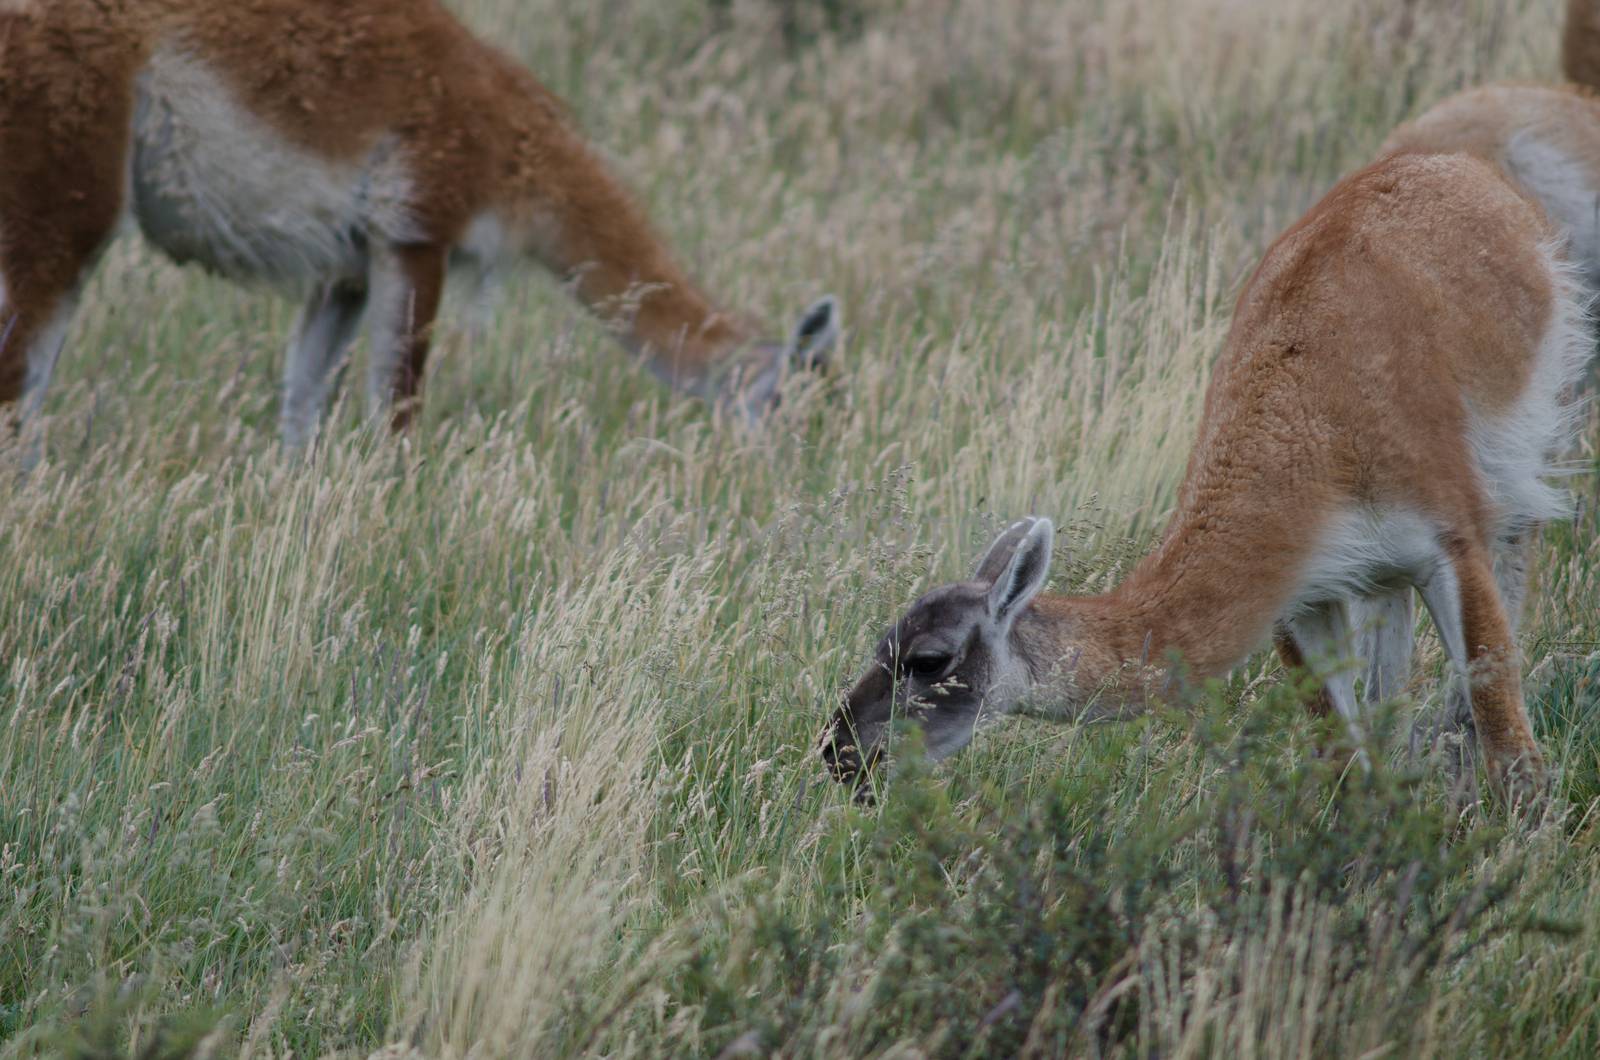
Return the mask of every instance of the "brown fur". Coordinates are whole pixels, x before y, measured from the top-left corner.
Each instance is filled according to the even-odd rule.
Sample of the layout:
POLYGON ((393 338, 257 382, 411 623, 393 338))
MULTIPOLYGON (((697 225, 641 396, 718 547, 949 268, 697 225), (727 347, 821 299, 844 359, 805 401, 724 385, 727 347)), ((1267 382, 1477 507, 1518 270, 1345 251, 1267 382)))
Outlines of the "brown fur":
POLYGON ((1600 89, 1600 4, 1593 0, 1568 0, 1561 52, 1562 68, 1568 80, 1575 84, 1600 89))
POLYGON ((1405 157, 1382 161, 1346 179, 1273 245, 1237 303, 1234 323, 1206 400, 1203 425, 1181 489, 1179 506, 1159 546, 1118 590, 1086 610, 1084 618, 1111 631, 1122 656, 1151 633, 1156 654, 1177 646, 1191 665, 1210 673, 1231 666, 1263 638, 1319 523, 1342 504, 1405 501, 1483 541, 1489 532, 1486 506, 1463 444, 1467 403, 1494 410, 1517 394, 1551 310, 1551 293, 1537 250, 1550 231, 1539 213, 1485 167, 1459 158, 1405 157), (1485 267, 1489 247, 1495 248, 1495 267, 1485 267))
MULTIPOLYGON (((1518 135, 1529 135, 1557 149, 1580 165, 1594 186, 1600 186, 1600 99, 1585 87, 1499 84, 1469 90, 1439 103, 1420 118, 1398 128, 1385 142, 1380 153, 1466 153, 1506 170, 1507 145, 1518 135)), ((1507 172, 1508 179, 1517 180, 1516 173, 1507 172)))
POLYGON ((1489 550, 1479 540, 1463 539, 1453 543, 1452 552, 1460 582, 1463 628, 1473 671, 1473 720, 1479 739, 1486 750, 1492 767, 1509 762, 1519 751, 1530 751, 1525 762, 1537 769, 1540 762, 1523 703, 1519 655, 1511 635, 1509 621, 1494 580, 1489 550))
POLYGON ((124 35, 83 24, 83 12, 70 22, 64 17, 71 4, 47 14, 37 8, 0 15, 0 234, 0 274, 5 277, 7 305, 0 303, 0 404, 15 399, 21 392, 24 370, 21 353, 47 321, 59 297, 79 283, 88 264, 107 241, 121 213, 132 106, 131 86, 139 57, 124 35), (74 83, 46 76, 42 70, 72 61, 74 83))
POLYGON ((292 144, 329 160, 359 160, 386 136, 403 152, 414 188, 415 246, 401 250, 416 284, 398 398, 413 397, 421 378, 444 259, 475 217, 490 209, 541 234, 536 253, 559 276, 574 278, 577 297, 601 314, 619 314, 630 291, 638 296, 621 326, 628 346, 654 354, 664 375, 686 385, 700 385, 751 337, 746 323, 715 308, 684 274, 640 211, 574 129, 557 100, 513 60, 471 34, 435 0, 53 0, 46 5, 8 5, 0 15, 0 265, 11 303, 0 308, 0 403, 19 396, 23 351, 65 295, 81 283, 122 214, 136 77, 158 47, 178 47, 221 74, 242 104, 292 144))

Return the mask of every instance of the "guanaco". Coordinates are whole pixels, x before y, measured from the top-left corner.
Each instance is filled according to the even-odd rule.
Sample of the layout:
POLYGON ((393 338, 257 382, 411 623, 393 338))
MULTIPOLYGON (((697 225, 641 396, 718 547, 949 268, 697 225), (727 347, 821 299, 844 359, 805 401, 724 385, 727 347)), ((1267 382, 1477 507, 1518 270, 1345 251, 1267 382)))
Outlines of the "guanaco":
POLYGON ((149 241, 173 258, 240 281, 259 281, 305 298, 286 358, 280 426, 287 445, 303 446, 314 433, 341 363, 364 315, 370 318, 369 406, 400 430, 414 417, 447 266, 486 276, 528 258, 566 279, 579 301, 614 323, 622 341, 672 384, 722 400, 754 419, 773 403, 783 374, 822 363, 839 330, 836 302, 825 297, 806 310, 786 343, 760 343, 744 319, 713 304, 694 284, 549 91, 515 61, 474 36, 436 0, 3 0, 0 4, 0 406, 15 403, 23 421, 40 406, 88 275, 122 219, 130 213, 149 241))
POLYGON ((1585 309, 1600 286, 1600 20, 1600 0, 1569 0, 1561 47, 1566 86, 1495 84, 1452 96, 1390 135, 1374 165, 1346 179, 1273 245, 1239 300, 1230 336, 1216 368, 1176 512, 1158 546, 1115 591, 1090 598, 1043 594, 1054 536, 1048 519, 1024 519, 999 536, 969 581, 938 588, 917 601, 884 637, 824 735, 823 757, 838 779, 860 783, 881 756, 891 717, 915 718, 934 758, 964 747, 981 717, 1030 708, 1061 718, 1137 710, 1174 657, 1199 676, 1225 673, 1270 635, 1286 666, 1314 668, 1324 678, 1313 709, 1338 711, 1359 739, 1361 708, 1402 691, 1410 672, 1416 588, 1457 674, 1438 727, 1476 730, 1493 784, 1537 783, 1544 771, 1523 702, 1515 634, 1527 585, 1527 540, 1539 524, 1566 511, 1566 497, 1546 481, 1554 457, 1572 440, 1578 406, 1573 396, 1595 349, 1585 309), (1353 655, 1365 663, 1362 688, 1347 663, 1353 655))
POLYGON ((884 637, 824 735, 823 757, 838 779, 860 783, 881 756, 893 717, 912 718, 923 730, 930 757, 946 756, 968 743, 981 717, 1022 710, 1062 719, 1135 712, 1174 675, 1173 658, 1196 677, 1225 674, 1270 638, 1288 667, 1309 667, 1321 682, 1314 708, 1339 714, 1359 738, 1363 705, 1392 695, 1405 679, 1411 653, 1410 592, 1419 589, 1465 695, 1491 783, 1511 795, 1542 784, 1544 765, 1525 710, 1514 630, 1526 580, 1525 547, 1534 528, 1566 510, 1566 496, 1545 478, 1576 428, 1571 390, 1593 352, 1584 287, 1559 226, 1497 166, 1469 155, 1397 150, 1345 179, 1273 244, 1239 298, 1215 369, 1175 511, 1156 548, 1111 592, 1087 597, 1045 594, 1055 532, 1049 519, 1024 519, 1000 535, 969 580, 937 588, 915 602, 884 637), (1364 648, 1368 670, 1362 699, 1347 660, 1364 648))

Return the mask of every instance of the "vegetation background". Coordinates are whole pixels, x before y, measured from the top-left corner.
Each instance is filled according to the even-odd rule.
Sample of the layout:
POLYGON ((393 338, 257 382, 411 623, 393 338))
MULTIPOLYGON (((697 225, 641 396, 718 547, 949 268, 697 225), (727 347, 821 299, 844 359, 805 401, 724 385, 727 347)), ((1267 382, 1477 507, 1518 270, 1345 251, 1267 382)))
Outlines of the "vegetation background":
MULTIPOLYGON (((1373 778, 1338 777, 1268 656, 1156 717, 1078 730, 1010 720, 937 771, 909 764, 876 808, 857 809, 821 775, 812 740, 883 625, 924 586, 963 574, 998 525, 1031 511, 1066 525, 1053 578, 1060 588, 1107 586, 1157 531, 1171 504, 1233 297, 1267 243, 1405 119, 1453 91, 1499 78, 1557 79, 1558 0, 585 0, 460 0, 454 7, 561 93, 711 291, 779 327, 815 293, 839 292, 851 326, 832 385, 797 384, 770 430, 753 435, 664 390, 538 274, 513 278, 488 324, 447 326, 420 433, 405 446, 369 434, 350 401, 309 463, 285 459, 274 439, 279 358, 294 306, 163 264, 132 236, 116 244, 94 284, 49 402, 45 464, 0 488, 0 1052, 7 1056, 465 1056, 1600 1055, 1600 616, 1600 512, 1593 418, 1581 445, 1577 519, 1545 533, 1524 639, 1532 715, 1558 775, 1558 811, 1536 828, 1482 807, 1454 812, 1437 764, 1406 757, 1402 711, 1373 778)), ((1439 656, 1427 633, 1417 699, 1429 700, 1439 656)))

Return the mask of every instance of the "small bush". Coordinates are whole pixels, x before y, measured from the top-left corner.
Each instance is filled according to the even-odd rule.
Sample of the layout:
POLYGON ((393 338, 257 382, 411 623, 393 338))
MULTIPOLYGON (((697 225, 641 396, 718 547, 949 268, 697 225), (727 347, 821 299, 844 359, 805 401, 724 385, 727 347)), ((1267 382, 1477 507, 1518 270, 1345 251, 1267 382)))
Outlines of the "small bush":
POLYGON ((1158 1052, 1209 1023, 1206 1036, 1253 1039, 1259 1049, 1290 1028, 1328 1055, 1380 1040, 1405 1052, 1440 979, 1465 953, 1504 931, 1564 929, 1528 920, 1506 904, 1526 868, 1520 859, 1485 860, 1498 835, 1489 825, 1466 831, 1415 771, 1350 772, 1283 739, 1300 707, 1287 688, 1251 707, 1241 722, 1213 695, 1189 742, 1169 761, 1130 762, 1130 776, 1092 779, 1065 770, 1022 799, 992 788, 956 803, 943 780, 913 760, 887 785, 881 810, 841 817, 822 863, 863 862, 855 890, 838 877, 813 894, 779 898, 753 885, 747 899, 725 895, 650 974, 663 985, 648 1033, 662 1054, 878 1055, 898 1046, 948 1057, 1158 1052), (1165 798, 1198 758, 1207 781, 1185 807, 1165 798), (1120 787, 1129 783, 1147 792, 1131 804, 1120 787))

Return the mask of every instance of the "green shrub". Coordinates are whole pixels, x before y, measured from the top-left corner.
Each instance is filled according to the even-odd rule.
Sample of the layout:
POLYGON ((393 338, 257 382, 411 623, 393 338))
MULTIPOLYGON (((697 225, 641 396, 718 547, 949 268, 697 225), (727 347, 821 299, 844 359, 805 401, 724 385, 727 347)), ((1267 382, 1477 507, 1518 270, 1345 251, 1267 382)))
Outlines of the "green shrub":
POLYGON ((1290 1021, 1331 1055, 1372 1034, 1406 1050, 1440 981, 1466 953, 1503 932, 1565 933, 1571 928, 1531 919, 1509 899, 1525 878, 1522 857, 1492 857, 1502 830, 1488 823, 1466 830, 1420 769, 1345 771, 1339 759, 1311 755, 1304 726, 1294 689, 1283 687, 1237 716, 1214 688, 1191 723, 1197 736, 1164 762, 1130 749, 1124 776, 1093 776, 1064 769, 1024 796, 985 787, 956 802, 945 780, 911 758, 884 788, 882 808, 845 814, 831 831, 822 864, 860 863, 859 875, 830 877, 813 894, 779 896, 756 884, 721 897, 649 975, 664 984, 648 1027, 659 1055, 718 1055, 729 1048, 797 1055, 875 1055, 899 1044, 941 1056, 1057 1055, 1128 1048, 1145 1054, 1192 1021, 1217 1020, 1212 1034, 1270 1040, 1272 1027, 1290 1021), (1243 996, 1277 974, 1254 1028, 1221 1023, 1243 996), (1203 975, 1216 999, 1209 1010, 1183 1006, 1203 975), (1188 801, 1168 798, 1198 766, 1206 780, 1188 801), (1294 1008, 1309 989, 1328 1001, 1313 1012, 1294 1008), (1284 948, 1322 954, 1321 961, 1285 958, 1284 948), (1126 784, 1146 793, 1129 802, 1126 784))

